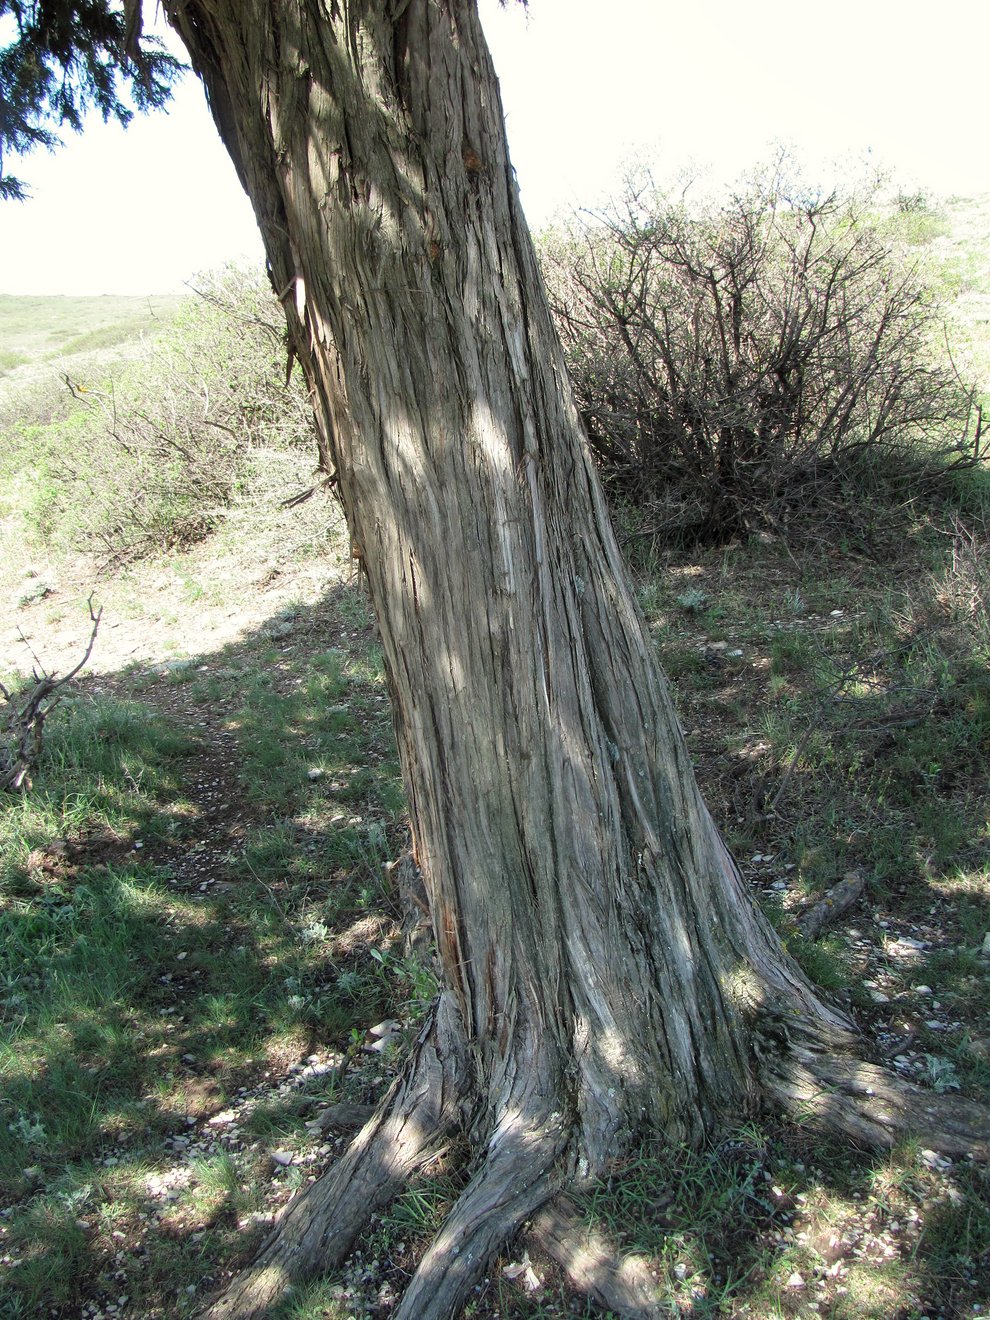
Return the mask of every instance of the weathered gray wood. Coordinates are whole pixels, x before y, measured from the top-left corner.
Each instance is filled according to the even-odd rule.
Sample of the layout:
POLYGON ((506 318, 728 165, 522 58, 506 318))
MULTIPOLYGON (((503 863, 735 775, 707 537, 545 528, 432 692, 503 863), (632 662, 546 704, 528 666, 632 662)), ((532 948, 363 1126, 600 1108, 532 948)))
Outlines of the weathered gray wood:
POLYGON ((531 1224, 528 1238, 563 1267, 573 1286, 594 1299, 623 1320, 659 1320, 673 1315, 672 1305, 661 1302, 658 1288, 644 1259, 634 1256, 621 1256, 615 1247, 583 1222, 572 1205, 562 1198, 540 1211, 531 1224))
POLYGON ((344 1102, 331 1105, 319 1112, 314 1120, 307 1124, 307 1129, 325 1132, 332 1130, 350 1131, 363 1126, 373 1115, 375 1111, 373 1106, 344 1102))
MULTIPOLYGON (((334 473, 379 621, 418 864, 423 876, 448 1007, 455 1007, 472 1067, 469 1134, 480 1157, 476 1175, 413 1281, 401 1315, 452 1312, 487 1255, 569 1175, 599 1172, 646 1129, 691 1142, 765 1104, 767 1071, 782 1098, 790 1060, 853 1051, 852 1025, 815 994, 754 904, 700 797, 670 696, 628 583, 576 413, 508 160, 498 88, 472 0, 166 0, 165 8, 206 84, 216 122, 254 205, 295 353, 307 374, 321 428, 323 464, 334 473)), ((284 1279, 340 1258, 325 1245, 364 1214, 367 1189, 351 1197, 335 1171, 332 1193, 314 1192, 274 1240, 263 1258, 284 1279), (301 1252, 291 1244, 300 1236, 321 1249, 301 1252)), ((357 1139, 398 1177, 419 1158, 406 1100, 357 1139)), ((216 1315, 254 1314, 232 1304, 216 1315)))
POLYGON ((824 896, 799 916, 796 923, 801 934, 807 939, 814 940, 845 911, 849 909, 863 894, 865 887, 865 879, 862 874, 852 871, 846 874, 840 882, 830 888, 824 896))
POLYGON ((925 1145, 953 1156, 990 1160, 990 1113, 985 1105, 960 1096, 939 1094, 895 1077, 881 1068, 861 1060, 797 1049, 772 1060, 763 1074, 767 1092, 782 1108, 817 1130, 843 1133, 861 1146, 873 1149, 890 1149, 908 1134, 916 1134, 925 1145))
POLYGON ((620 1133, 650 1123, 677 1139, 698 1139, 719 1119, 753 1112, 760 1104, 747 1034, 766 1001, 776 1014, 808 1012, 843 1038, 848 1026, 819 1002, 751 901, 697 791, 681 730, 624 572, 596 477, 582 438, 507 157, 497 85, 472 3, 366 0, 328 9, 312 0, 187 3, 169 7, 207 81, 215 113, 253 198, 301 361, 310 372, 355 544, 359 547, 379 620, 415 839, 447 987, 457 998, 485 1085, 507 1102, 520 1066, 564 1078, 585 1161, 600 1169, 620 1133))

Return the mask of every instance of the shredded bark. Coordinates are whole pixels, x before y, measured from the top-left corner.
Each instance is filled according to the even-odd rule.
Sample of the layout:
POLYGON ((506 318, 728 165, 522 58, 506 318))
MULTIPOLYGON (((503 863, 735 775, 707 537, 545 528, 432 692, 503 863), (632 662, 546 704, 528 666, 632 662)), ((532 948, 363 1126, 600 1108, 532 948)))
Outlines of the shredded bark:
POLYGON ((556 1261, 564 1270, 573 1286, 625 1320, 655 1320, 669 1315, 669 1309, 662 1302, 646 1261, 638 1256, 621 1256, 616 1247, 583 1222, 575 1207, 567 1199, 561 1198, 540 1210, 533 1220, 528 1235, 533 1243, 556 1261))

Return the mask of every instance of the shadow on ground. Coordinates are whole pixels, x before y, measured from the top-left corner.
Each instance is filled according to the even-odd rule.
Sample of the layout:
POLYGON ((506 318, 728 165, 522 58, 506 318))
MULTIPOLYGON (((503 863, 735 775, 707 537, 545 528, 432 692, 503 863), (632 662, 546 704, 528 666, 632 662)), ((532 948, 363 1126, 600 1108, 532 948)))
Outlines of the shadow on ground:
MULTIPOLYGON (((0 1317, 187 1314, 254 1248, 275 1210, 339 1151, 344 1137, 305 1126, 331 1101, 374 1102, 393 1074, 402 1046, 379 1048, 367 1030, 386 1019, 410 1020, 429 993, 429 977, 401 956, 397 905, 384 868, 404 847, 403 806, 380 653, 364 596, 341 585, 312 606, 284 609, 236 643, 211 653, 82 680, 53 725, 33 797, 5 804, 0 905, 4 1082, 0 1152, 0 1317)), ((914 1147, 886 1160, 826 1146, 806 1131, 751 1128, 708 1153, 644 1152, 589 1196, 587 1211, 657 1263, 674 1303, 692 1315, 804 1315, 819 1295, 836 1318, 970 1314, 987 1299, 990 1235, 986 1182, 975 1168, 925 1163, 914 1147)), ((435 1179, 413 1189, 375 1229, 378 1276, 365 1301, 396 1291, 447 1202, 435 1179)), ((544 1269, 545 1288, 532 1297, 495 1271, 478 1301, 478 1315, 575 1315, 554 1276, 544 1269)), ((979 967, 965 951, 943 966, 942 995, 963 998, 979 967)), ((294 1314, 338 1314, 319 1283, 288 1309, 294 1314)), ((955 863, 912 877, 939 895, 955 863)), ((973 893, 974 921, 986 920, 986 898, 973 893)))

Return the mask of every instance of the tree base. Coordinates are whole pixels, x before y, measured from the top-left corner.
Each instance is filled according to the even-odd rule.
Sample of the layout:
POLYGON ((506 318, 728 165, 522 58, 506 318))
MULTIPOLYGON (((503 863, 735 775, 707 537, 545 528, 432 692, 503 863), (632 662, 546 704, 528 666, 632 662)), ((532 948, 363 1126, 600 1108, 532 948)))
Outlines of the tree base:
MULTIPOLYGON (((478 1142, 478 1113, 491 1113, 469 1060, 459 1018, 444 995, 418 1040, 404 1073, 334 1167, 289 1204, 256 1259, 203 1315, 203 1320, 262 1320, 293 1284, 339 1267, 367 1223, 457 1132, 468 1133, 482 1153, 474 1174, 421 1261, 395 1314, 395 1320, 446 1320, 458 1311, 497 1253, 529 1222, 531 1239, 562 1265, 573 1285, 628 1320, 649 1320, 664 1313, 644 1263, 621 1261, 605 1241, 585 1227, 561 1194, 578 1179, 580 1132, 541 1098, 536 1104, 530 1072, 494 1118, 484 1142, 478 1142)), ((856 1058, 816 1051, 805 1044, 760 1061, 760 1078, 767 1104, 806 1125, 843 1135, 864 1147, 885 1149, 911 1134, 946 1154, 990 1160, 990 1110, 967 1099, 935 1095, 856 1058)))

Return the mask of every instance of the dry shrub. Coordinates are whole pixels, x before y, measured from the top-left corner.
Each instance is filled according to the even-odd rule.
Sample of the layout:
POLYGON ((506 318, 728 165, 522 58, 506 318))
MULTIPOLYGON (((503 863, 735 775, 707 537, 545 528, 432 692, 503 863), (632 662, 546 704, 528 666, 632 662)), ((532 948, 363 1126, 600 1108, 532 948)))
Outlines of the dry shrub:
POLYGON ((934 596, 948 614, 962 624, 981 646, 984 654, 990 652, 990 551, 985 528, 973 528, 958 516, 953 519, 951 560, 935 587, 934 596))
POLYGON ((722 204, 693 205, 659 191, 649 179, 629 183, 620 200, 567 232, 554 231, 543 244, 544 271, 589 441, 619 497, 652 510, 654 525, 668 539, 718 541, 760 526, 778 527, 867 459, 924 470, 980 460, 980 436, 967 435, 973 396, 962 388, 944 349, 939 309, 917 268, 899 256, 873 204, 788 188, 780 166, 722 204))

